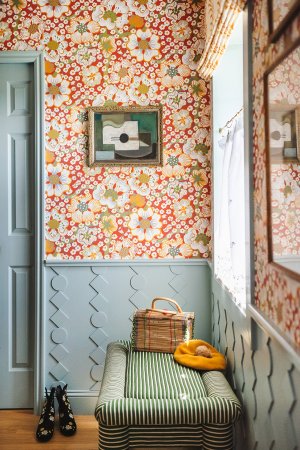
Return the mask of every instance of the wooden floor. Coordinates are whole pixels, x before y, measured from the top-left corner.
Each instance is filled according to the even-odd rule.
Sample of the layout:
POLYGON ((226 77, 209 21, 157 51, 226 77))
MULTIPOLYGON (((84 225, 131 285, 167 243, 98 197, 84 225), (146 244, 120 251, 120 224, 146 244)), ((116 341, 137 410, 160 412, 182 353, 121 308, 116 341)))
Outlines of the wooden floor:
POLYGON ((39 443, 35 438, 35 432, 39 417, 34 415, 31 410, 0 410, 0 450, 37 450, 41 449, 46 450, 98 450, 98 423, 93 416, 76 416, 77 427, 77 431, 74 436, 66 437, 61 434, 58 427, 58 422, 56 424, 53 438, 46 443, 39 443))
MULTIPOLYGON (((35 438, 35 433, 39 417, 34 415, 32 410, 0 410, 0 450, 83 450, 98 450, 98 423, 93 416, 76 416, 77 430, 74 436, 66 437, 61 434, 58 427, 58 423, 56 423, 54 434, 51 440, 45 443, 38 442, 35 438)), ((190 447, 189 449, 181 447, 173 447, 173 450, 194 450, 190 447)), ((162 450, 163 447, 158 448, 139 449, 134 450, 162 450)))

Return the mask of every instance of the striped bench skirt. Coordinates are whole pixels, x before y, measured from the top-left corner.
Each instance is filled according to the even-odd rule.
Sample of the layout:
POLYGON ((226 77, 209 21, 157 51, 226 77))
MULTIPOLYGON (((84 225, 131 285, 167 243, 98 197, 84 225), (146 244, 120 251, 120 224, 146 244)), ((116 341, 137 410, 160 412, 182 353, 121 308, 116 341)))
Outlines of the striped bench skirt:
POLYGON ((173 355, 164 353, 135 352, 130 349, 129 343, 124 344, 117 342, 108 346, 101 389, 95 412, 99 425, 99 450, 123 450, 133 448, 166 448, 170 447, 193 448, 201 448, 205 450, 233 450, 233 423, 239 418, 241 411, 240 403, 232 391, 223 374, 217 371, 201 372, 186 368, 174 362, 173 355))

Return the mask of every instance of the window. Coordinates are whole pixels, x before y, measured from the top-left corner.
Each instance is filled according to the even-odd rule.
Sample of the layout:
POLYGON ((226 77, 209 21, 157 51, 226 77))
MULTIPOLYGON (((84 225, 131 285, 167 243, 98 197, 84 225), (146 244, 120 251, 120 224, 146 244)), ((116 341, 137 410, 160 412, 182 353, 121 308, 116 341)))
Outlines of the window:
POLYGON ((246 262, 248 258, 246 242, 248 233, 247 221, 249 220, 247 196, 246 180, 248 180, 248 175, 245 170, 246 154, 246 148, 244 134, 244 74, 244 60, 243 23, 244 13, 241 13, 237 21, 227 48, 218 67, 215 71, 213 77, 213 204, 214 254, 214 274, 230 292, 235 303, 244 308, 246 304, 247 275, 248 269, 246 262))

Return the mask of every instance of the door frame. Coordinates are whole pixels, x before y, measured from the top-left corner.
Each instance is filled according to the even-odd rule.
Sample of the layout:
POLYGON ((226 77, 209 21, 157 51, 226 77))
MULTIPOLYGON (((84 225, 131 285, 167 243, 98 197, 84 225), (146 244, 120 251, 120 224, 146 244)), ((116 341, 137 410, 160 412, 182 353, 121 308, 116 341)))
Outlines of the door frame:
POLYGON ((44 54, 40 51, 2 51, 0 54, 0 64, 5 63, 11 64, 16 63, 33 63, 34 71, 34 108, 35 112, 34 129, 34 169, 35 181, 34 185, 35 207, 35 215, 34 219, 35 229, 35 236, 34 240, 35 244, 35 291, 34 310, 35 314, 34 349, 34 384, 33 388, 34 396, 33 402, 34 406, 34 413, 39 414, 41 402, 43 398, 44 370, 44 314, 45 314, 43 302, 44 294, 44 279, 43 270, 44 248, 44 78, 44 54))

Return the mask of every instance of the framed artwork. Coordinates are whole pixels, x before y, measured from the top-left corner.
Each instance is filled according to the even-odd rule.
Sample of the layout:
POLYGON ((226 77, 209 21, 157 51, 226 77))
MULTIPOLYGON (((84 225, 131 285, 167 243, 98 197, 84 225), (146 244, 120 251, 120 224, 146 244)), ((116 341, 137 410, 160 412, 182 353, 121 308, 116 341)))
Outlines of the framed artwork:
POLYGON ((89 166, 102 165, 150 165, 157 166, 162 165, 162 106, 156 106, 140 107, 138 106, 126 107, 92 107, 88 108, 89 123, 89 149, 88 162, 89 166))
POLYGON ((300 0, 268 0, 268 8, 269 30, 269 42, 276 42, 292 20, 293 20, 298 11, 300 11, 300 0))

